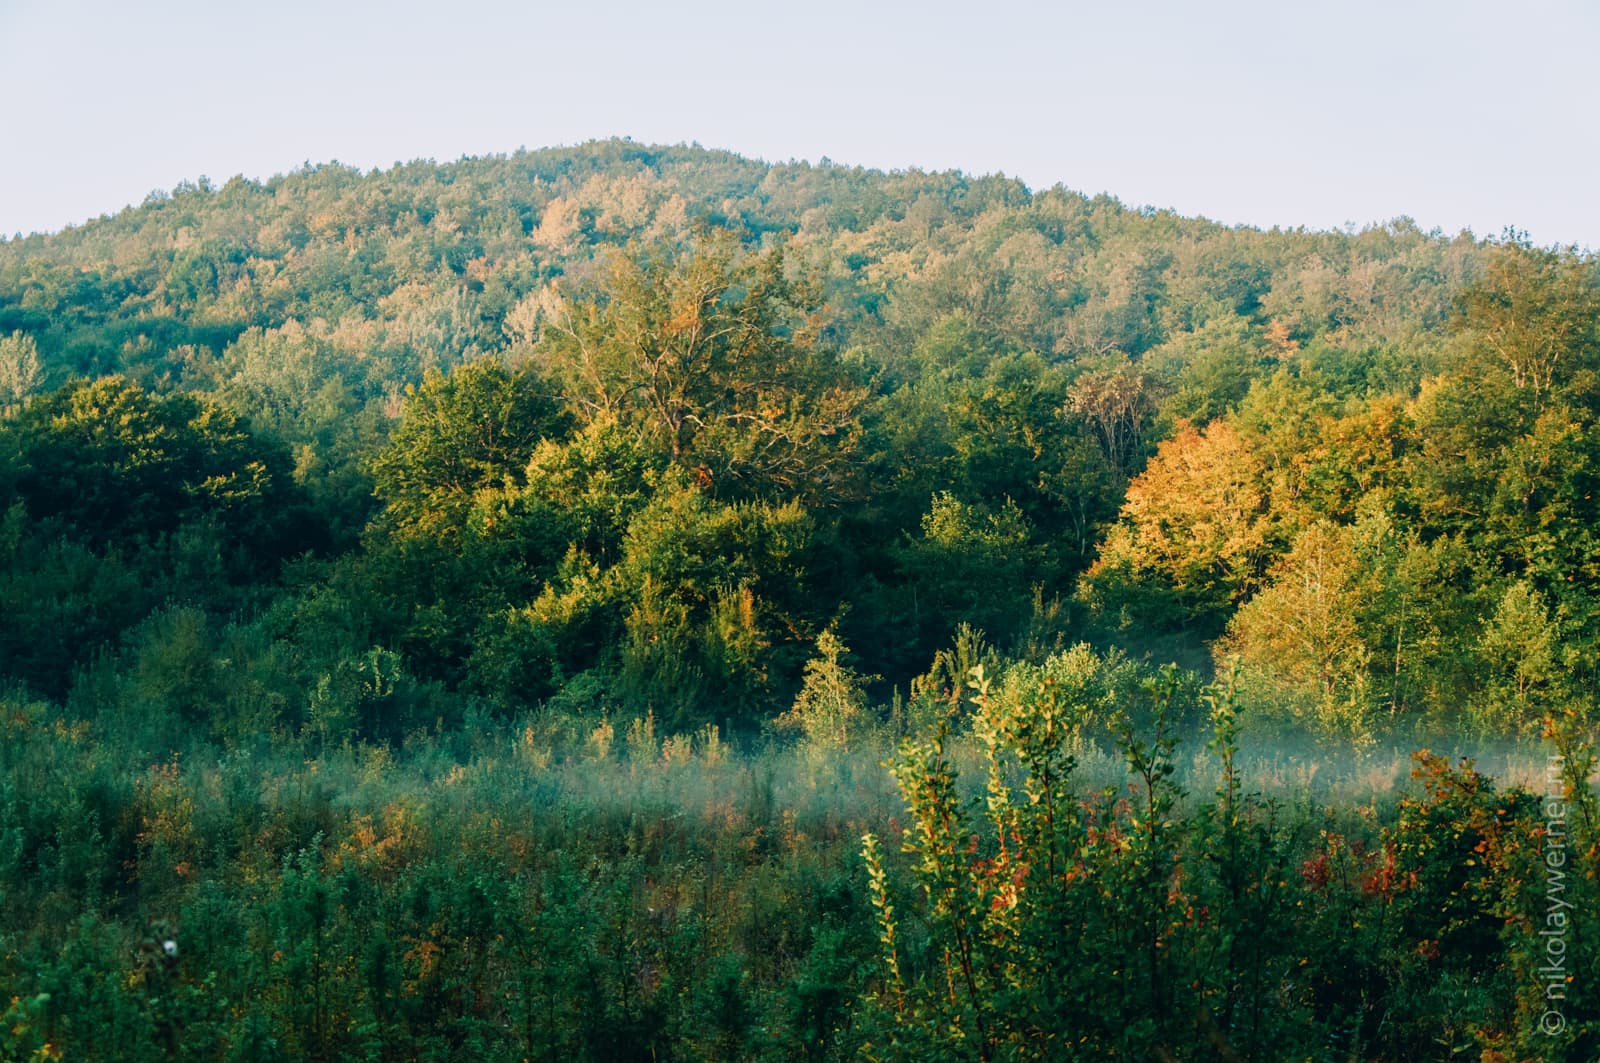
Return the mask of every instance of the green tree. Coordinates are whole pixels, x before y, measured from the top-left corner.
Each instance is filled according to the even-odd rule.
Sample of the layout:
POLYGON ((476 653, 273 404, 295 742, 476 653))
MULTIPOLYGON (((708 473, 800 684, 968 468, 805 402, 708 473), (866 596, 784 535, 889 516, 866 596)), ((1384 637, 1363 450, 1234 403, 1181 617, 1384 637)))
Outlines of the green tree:
POLYGON ((847 648, 831 627, 817 635, 816 656, 805 663, 801 688, 790 708, 774 721, 779 727, 801 731, 810 755, 818 761, 849 750, 851 738, 862 728, 867 707, 865 684, 877 677, 863 676, 846 663, 847 648))
POLYGON ((1600 279, 1593 261, 1572 251, 1540 249, 1510 238, 1493 247, 1483 276, 1460 293, 1457 322, 1471 344, 1499 363, 1515 388, 1530 392, 1536 405, 1542 405, 1560 385, 1581 369, 1593 370, 1597 346, 1596 322, 1600 319, 1600 279))
POLYGON ((211 521, 223 530, 228 543, 251 550, 250 563, 285 556, 304 540, 307 529, 295 525, 304 518, 283 449, 257 437, 228 409, 187 395, 158 396, 127 380, 115 377, 74 383, 37 399, 0 427, 0 446, 15 454, 13 491, 35 520, 57 519, 94 544, 130 543, 173 532, 188 522, 211 521))
POLYGON ((0 414, 13 409, 37 389, 42 377, 37 345, 33 337, 20 331, 16 331, 7 336, 0 336, 0 414))
POLYGON ((491 360, 479 360, 446 375, 431 373, 419 388, 409 388, 401 422, 384 451, 372 463, 376 492, 385 505, 382 519, 401 531, 445 538, 458 534, 475 499, 484 494, 509 493, 524 484, 527 464, 542 441, 564 435, 565 422, 548 388, 528 369, 511 369, 491 360))
POLYGON ((1552 615, 1548 601, 1527 580, 1519 580, 1506 587, 1492 617, 1488 618, 1476 647, 1487 669, 1487 679, 1472 710, 1477 724, 1488 735, 1526 734, 1537 729, 1562 701, 1568 670, 1562 667, 1562 618, 1552 615))
POLYGON ((1011 637, 1025 618, 1018 604, 1026 601, 1038 574, 1039 548, 1033 544, 1028 520, 1009 498, 998 508, 964 501, 948 491, 933 495, 917 536, 909 536, 896 552, 904 620, 895 632, 924 663, 947 641, 960 622, 968 622, 999 641, 1011 637))
POLYGON ((859 412, 865 397, 818 335, 812 293, 787 275, 781 249, 758 255, 743 255, 730 233, 706 234, 693 250, 681 256, 661 246, 639 257, 615 256, 605 294, 573 300, 550 289, 542 303, 541 332, 533 358, 553 377, 579 418, 614 415, 721 494, 837 498, 852 491, 859 412))
POLYGON ((720 502, 679 474, 666 478, 629 519, 614 559, 591 553, 575 540, 540 592, 499 612, 484 625, 471 670, 483 688, 512 701, 546 698, 586 671, 608 676, 612 696, 642 711, 652 708, 668 727, 688 727, 712 718, 736 725, 761 718, 798 669, 802 643, 825 607, 809 590, 817 524, 799 503, 720 502))

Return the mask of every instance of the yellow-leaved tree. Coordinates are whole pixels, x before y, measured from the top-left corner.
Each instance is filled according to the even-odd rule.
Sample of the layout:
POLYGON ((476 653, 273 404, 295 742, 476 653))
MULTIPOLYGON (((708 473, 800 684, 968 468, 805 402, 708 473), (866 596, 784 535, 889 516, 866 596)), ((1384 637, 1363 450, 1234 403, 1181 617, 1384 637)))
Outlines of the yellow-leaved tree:
POLYGON ((1162 444, 1144 471, 1130 483, 1118 522, 1112 527, 1085 581, 1086 596, 1104 612, 1180 628, 1196 620, 1214 621, 1257 589, 1274 549, 1276 532, 1265 468, 1243 435, 1225 421, 1216 421, 1202 430, 1186 425, 1162 444))
POLYGON ((1369 736, 1370 697, 1368 674, 1371 652, 1363 640, 1361 608, 1365 580, 1350 527, 1319 520, 1301 531, 1289 553, 1272 570, 1272 582, 1236 612, 1216 650, 1220 661, 1236 655, 1256 685, 1265 687, 1266 702, 1283 706, 1322 729, 1362 742, 1369 736))

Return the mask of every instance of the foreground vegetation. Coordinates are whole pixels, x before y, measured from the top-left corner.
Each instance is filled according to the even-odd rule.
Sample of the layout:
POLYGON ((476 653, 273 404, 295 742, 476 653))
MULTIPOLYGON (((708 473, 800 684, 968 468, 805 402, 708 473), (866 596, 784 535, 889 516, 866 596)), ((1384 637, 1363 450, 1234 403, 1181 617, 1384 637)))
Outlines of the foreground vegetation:
POLYGON ((4 704, 1 977, 13 994, 3 1036, 5 1058, 230 1059, 1429 1059, 1588 1059, 1600 1044, 1600 1014, 1589 986, 1600 959, 1600 832, 1584 754, 1565 720, 1552 735, 1571 758, 1546 787, 1542 759, 1530 754, 1531 792, 1435 754, 1366 756, 1356 769, 1240 753, 1232 698, 1215 691, 1210 749, 1181 748, 1167 733, 1171 690, 1151 688, 1146 720, 1111 753, 1072 723, 1088 714, 1080 692, 1050 687, 1042 704, 981 692, 969 710, 903 742, 893 761, 898 788, 877 763, 892 735, 858 735, 858 747, 734 753, 709 729, 691 737, 543 716, 516 730, 480 722, 388 747, 191 749, 141 767, 39 704, 4 704), (1548 792, 1564 796, 1566 975, 1559 998, 1546 999, 1548 792))
POLYGON ((1421 232, 1405 221, 1356 233, 1255 232, 991 178, 755 163, 725 154, 614 143, 364 174, 329 165, 257 182, 196 183, 63 234, 0 242, 0 997, 6 1058, 722 1058, 1593 1059, 1598 1053, 1593 758, 1600 642, 1600 274, 1577 250, 1421 232), (1397 773, 1381 750, 1512 744, 1536 770, 1513 779, 1424 752, 1397 773), (1358 764, 1361 783, 1255 776, 1308 744, 1315 764, 1358 764), (1573 975, 1551 1031, 1542 951, 1557 929, 1573 975), (1238 751, 1240 728, 1266 753, 1257 770, 1238 751), (1547 781, 1537 748, 1565 757, 1547 781))

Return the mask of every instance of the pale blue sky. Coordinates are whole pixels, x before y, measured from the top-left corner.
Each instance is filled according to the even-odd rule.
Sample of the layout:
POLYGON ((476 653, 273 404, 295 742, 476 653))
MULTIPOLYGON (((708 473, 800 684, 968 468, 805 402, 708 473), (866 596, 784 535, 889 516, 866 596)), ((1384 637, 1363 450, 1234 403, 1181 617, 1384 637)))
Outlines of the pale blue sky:
POLYGON ((187 178, 266 177, 309 161, 337 160, 367 168, 423 157, 440 160, 619 135, 649 142, 697 142, 771 160, 821 157, 874 167, 1008 172, 1038 189, 1054 184, 1238 223, 1326 228, 1411 216, 1424 227, 1491 235, 1515 224, 1539 242, 1600 246, 1599 6, 1584 0, 1305 3, 1237 1, 1096 3, 803 2, 417 2, 122 0, 0 0, 0 88, 5 130, 0 169, 0 232, 51 230, 117 209, 187 178))

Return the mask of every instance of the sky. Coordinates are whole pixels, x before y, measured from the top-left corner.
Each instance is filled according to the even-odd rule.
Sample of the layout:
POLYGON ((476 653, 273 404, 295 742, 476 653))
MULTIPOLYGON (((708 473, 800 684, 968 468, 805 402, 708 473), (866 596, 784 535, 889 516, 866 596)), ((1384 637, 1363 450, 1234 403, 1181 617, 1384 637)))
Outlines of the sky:
POLYGON ((0 0, 0 234, 52 231, 121 209, 184 180, 267 176, 331 159, 368 169, 424 158, 446 160, 618 136, 650 143, 698 143, 772 161, 818 159, 878 168, 1007 173, 1037 189, 1057 185, 1234 224, 1328 229, 1410 217, 1423 228, 1496 236, 1512 225, 1538 242, 1600 248, 1600 78, 1600 6, 1586 0, 1259 2, 1252 0, 1077 2, 838 0, 684 0, 523 0, 282 0, 247 4, 231 0, 0 0))

